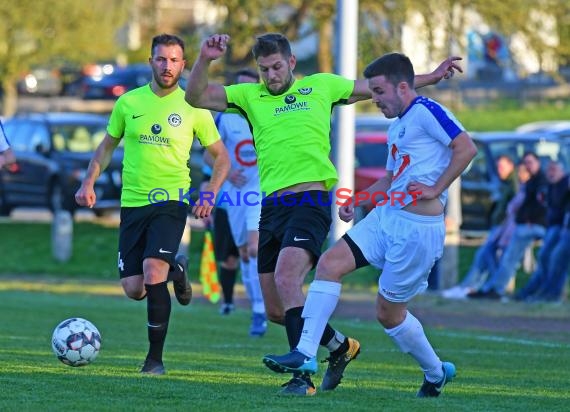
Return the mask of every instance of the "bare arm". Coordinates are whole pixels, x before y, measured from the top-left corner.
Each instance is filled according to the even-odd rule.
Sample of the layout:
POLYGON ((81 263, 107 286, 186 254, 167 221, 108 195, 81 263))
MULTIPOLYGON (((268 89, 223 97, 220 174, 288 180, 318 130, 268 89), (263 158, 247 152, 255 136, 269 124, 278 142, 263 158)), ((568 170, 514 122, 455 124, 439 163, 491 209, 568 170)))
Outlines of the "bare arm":
MULTIPOLYGON (((417 89, 428 85, 432 85, 437 83, 443 79, 448 79, 452 77, 456 71, 463 72, 462 68, 456 63, 463 58, 456 56, 451 56, 445 60, 432 72, 428 74, 422 74, 414 76, 414 87, 417 89)), ((367 79, 355 80, 353 92, 347 102, 350 104, 363 100, 371 99, 371 93, 368 87, 368 83, 367 79)))
POLYGON ((420 192, 418 199, 436 199, 463 171, 476 154, 477 149, 467 132, 462 132, 451 142, 450 147, 452 150, 452 157, 450 163, 433 187, 417 182, 411 182, 407 188, 409 192, 420 192))
POLYGON ((432 72, 428 74, 416 75, 414 79, 414 87, 418 89, 425 86, 432 85, 437 83, 443 79, 448 79, 452 77, 456 71, 463 72, 462 67, 456 62, 463 59, 458 56, 451 56, 446 59, 432 72))
POLYGON ((0 153, 0 169, 4 168, 2 167, 8 166, 16 162, 16 159, 14 154, 11 148, 9 148, 4 151, 0 153))
POLYGON ((94 189, 95 182, 102 172, 106 169, 110 162, 112 154, 119 144, 120 140, 112 137, 107 133, 97 148, 90 162, 85 176, 78 191, 76 192, 75 197, 77 203, 82 206, 92 207, 96 202, 96 197, 94 189))
POLYGON ((364 207, 371 206, 373 199, 373 194, 380 192, 387 193, 391 185, 393 175, 392 171, 387 171, 386 175, 378 180, 366 189, 361 192, 353 194, 355 195, 339 208, 339 216, 341 220, 348 222, 354 218, 354 206, 364 207))
POLYGON ((227 34, 217 34, 210 37, 203 42, 199 55, 195 62, 189 75, 185 95, 185 99, 191 106, 195 107, 218 111, 225 111, 227 107, 227 98, 224 87, 220 84, 212 83, 208 83, 208 70, 211 62, 224 55, 230 38, 227 34))
MULTIPOLYGON (((213 160, 212 174, 210 180, 204 189, 204 191, 212 194, 212 198, 215 199, 219 191, 222 184, 226 178, 230 167, 230 162, 229 155, 225 146, 221 140, 219 140, 214 143, 206 147, 207 153, 213 160)), ((214 205, 207 201, 202 204, 197 203, 191 210, 195 217, 200 218, 208 217, 210 215, 214 205)))

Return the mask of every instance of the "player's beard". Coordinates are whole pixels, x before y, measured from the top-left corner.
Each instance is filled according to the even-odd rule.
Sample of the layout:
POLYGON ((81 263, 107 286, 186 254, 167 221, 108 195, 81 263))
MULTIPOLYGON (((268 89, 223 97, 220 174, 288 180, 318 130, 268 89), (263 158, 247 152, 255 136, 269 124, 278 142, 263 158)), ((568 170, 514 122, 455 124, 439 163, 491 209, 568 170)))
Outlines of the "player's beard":
POLYGON ((280 95, 282 94, 290 88, 294 80, 292 71, 290 70, 289 69, 289 74, 284 84, 281 88, 276 91, 274 91, 269 88, 267 88, 272 95, 280 95))
POLYGON ((161 89, 170 89, 177 86, 180 78, 180 73, 177 75, 172 75, 174 76, 168 78, 168 83, 164 82, 162 77, 162 73, 157 73, 153 71, 153 74, 155 82, 161 89))

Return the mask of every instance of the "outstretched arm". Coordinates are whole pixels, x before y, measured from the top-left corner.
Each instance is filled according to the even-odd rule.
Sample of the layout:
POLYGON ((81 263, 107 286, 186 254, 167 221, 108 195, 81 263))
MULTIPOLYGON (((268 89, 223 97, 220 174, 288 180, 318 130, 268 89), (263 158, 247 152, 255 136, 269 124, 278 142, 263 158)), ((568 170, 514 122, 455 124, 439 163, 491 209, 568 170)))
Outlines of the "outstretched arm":
POLYGON ((417 89, 425 86, 432 85, 437 83, 443 79, 447 79, 452 78, 456 71, 463 72, 462 67, 456 62, 463 59, 458 56, 451 56, 446 59, 432 72, 428 74, 416 75, 414 79, 414 87, 417 89))
MULTIPOLYGON (((456 63, 463 58, 456 56, 451 56, 445 60, 432 72, 428 74, 424 74, 416 75, 414 79, 414 87, 417 89, 428 85, 432 85, 437 83, 443 79, 448 79, 452 77, 456 71, 463 72, 462 68, 456 63)), ((371 93, 368 87, 368 79, 359 79, 354 82, 354 87, 353 91, 347 103, 354 103, 358 101, 370 99, 371 97, 371 93)))
POLYGON ((220 84, 208 83, 208 71, 210 63, 225 54, 230 37, 224 34, 216 34, 207 38, 203 43, 201 47, 200 53, 193 66, 188 78, 185 96, 185 100, 191 105, 195 107, 219 111, 225 111, 227 107, 227 98, 224 87, 220 84))

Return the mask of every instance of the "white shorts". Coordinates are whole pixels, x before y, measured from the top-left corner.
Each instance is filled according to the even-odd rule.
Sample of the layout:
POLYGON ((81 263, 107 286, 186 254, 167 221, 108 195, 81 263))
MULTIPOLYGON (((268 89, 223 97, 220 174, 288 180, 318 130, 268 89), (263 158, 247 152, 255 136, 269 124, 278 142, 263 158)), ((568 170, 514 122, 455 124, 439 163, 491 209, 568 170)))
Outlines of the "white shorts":
POLYGON ((433 265, 442 255, 444 246, 445 232, 444 216, 426 216, 414 214, 403 210, 391 209, 387 207, 376 207, 366 217, 346 233, 353 240, 369 263, 382 270, 379 282, 378 293, 388 300, 394 302, 408 302, 416 295, 426 290, 428 284, 427 279, 433 265))
POLYGON ((252 202, 249 204, 243 204, 238 206, 234 205, 228 206, 227 209, 228 217, 231 231, 235 244, 239 247, 247 244, 248 236, 249 231, 259 231, 259 223, 261 211, 261 201, 257 202, 252 202))

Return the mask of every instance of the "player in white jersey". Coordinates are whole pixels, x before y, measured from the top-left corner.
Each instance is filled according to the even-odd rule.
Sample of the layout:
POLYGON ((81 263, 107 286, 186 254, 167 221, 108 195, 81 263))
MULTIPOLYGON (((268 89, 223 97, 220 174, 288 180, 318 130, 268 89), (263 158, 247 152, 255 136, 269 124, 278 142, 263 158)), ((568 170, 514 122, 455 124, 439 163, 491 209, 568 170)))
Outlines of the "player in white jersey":
MULTIPOLYGON (((251 129, 245 118, 237 113, 219 113, 216 117, 216 124, 221 137, 230 155, 231 169, 227 179, 222 187, 221 195, 218 201, 227 210, 231 232, 240 254, 241 277, 252 307, 252 320, 249 332, 251 336, 262 336, 266 333, 267 321, 263 297, 260 285, 257 260, 259 233, 259 222, 261 210, 261 199, 259 177, 256 154, 251 129)), ((235 83, 254 83, 259 82, 259 77, 256 71, 251 69, 243 69, 236 72, 235 77, 235 83)))
POLYGON ((4 130, 2 123, 0 121, 0 169, 13 163, 15 163, 16 160, 14 155, 7 137, 4 130))
MULTIPOLYGON (((386 176, 367 189, 368 194, 387 193, 387 197, 376 198, 380 202, 370 214, 351 229, 330 249, 322 255, 317 265, 315 280, 311 283, 303 313, 305 322, 302 336, 296 349, 283 356, 272 355, 266 358, 280 371, 300 371, 313 373, 317 371, 316 354, 322 333, 339 300, 343 276, 360 267, 370 264, 382 270, 376 302, 377 316, 386 333, 401 351, 410 354, 418 363, 424 374, 423 384, 417 393, 417 397, 436 397, 455 375, 455 365, 450 362, 442 362, 429 342, 420 323, 407 309, 408 301, 427 288, 428 275, 435 261, 441 257, 444 243, 445 229, 443 212, 447 197, 447 189, 466 167, 476 153, 476 148, 463 127, 448 110, 435 101, 417 95, 414 89, 414 71, 410 60, 402 54, 392 53, 383 56, 371 63, 364 71, 374 102, 387 118, 397 118, 388 131, 389 150, 386 176)), ((349 221, 354 217, 354 199, 340 208, 339 215, 342 220, 349 221)))

